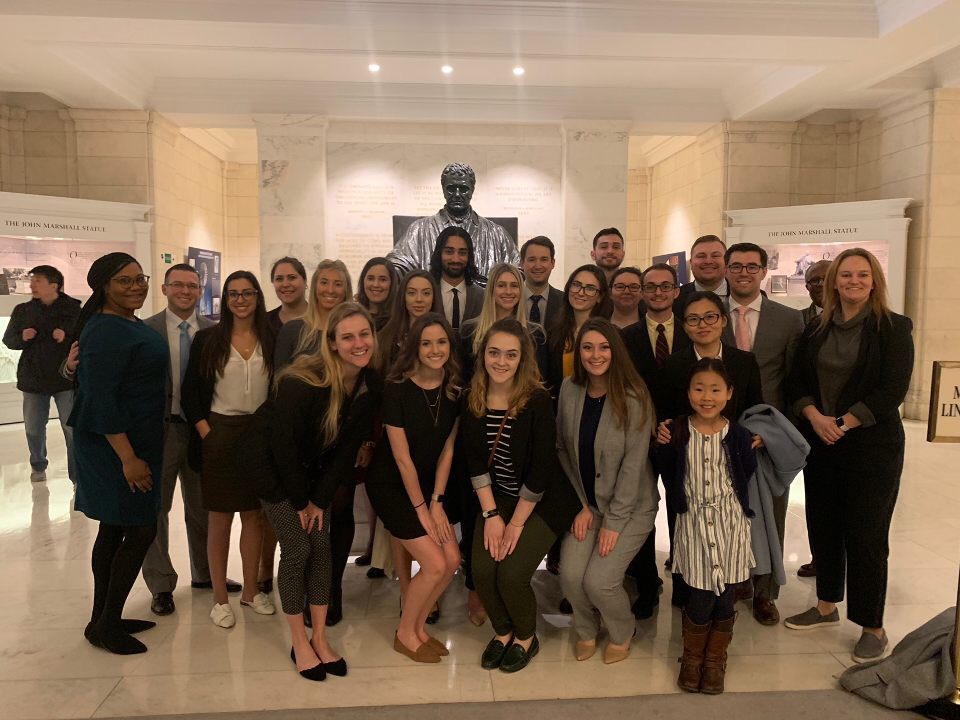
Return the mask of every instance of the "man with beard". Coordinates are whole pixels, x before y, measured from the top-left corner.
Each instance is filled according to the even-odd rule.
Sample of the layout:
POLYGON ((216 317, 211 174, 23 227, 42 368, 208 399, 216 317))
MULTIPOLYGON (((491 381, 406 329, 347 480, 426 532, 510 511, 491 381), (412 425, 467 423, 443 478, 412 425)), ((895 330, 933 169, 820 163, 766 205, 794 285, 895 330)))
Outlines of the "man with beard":
POLYGON ((828 270, 831 264, 831 260, 821 260, 807 267, 805 274, 805 285, 811 300, 811 305, 802 311, 803 318, 805 326, 815 318, 819 317, 823 306, 823 284, 828 270))
POLYGON ((433 216, 420 218, 413 222, 393 249, 386 255, 401 276, 412 270, 428 267, 436 238, 447 227, 459 227, 473 239, 477 272, 475 279, 476 285, 485 286, 487 273, 494 265, 503 262, 518 266, 519 258, 516 244, 504 228, 489 220, 478 215, 470 205, 476 182, 475 173, 470 166, 459 163, 453 163, 446 166, 441 175, 441 184, 446 203, 442 209, 433 216))
POLYGON ((608 284, 611 282, 613 273, 620 267, 624 260, 625 256, 624 239, 621 232, 615 227, 601 229, 595 236, 590 256, 594 263, 604 271, 608 284))
POLYGON ((726 244, 717 235, 705 235, 696 239, 691 247, 689 264, 694 280, 681 286, 679 295, 674 304, 674 310, 675 314, 682 317, 689 296, 695 291, 712 291, 724 300, 729 294, 729 289, 726 277, 726 265, 724 259, 726 244))
POLYGON ((429 270, 436 279, 440 288, 443 312, 454 331, 457 335, 463 322, 478 315, 482 308, 484 293, 475 283, 477 275, 472 238, 466 230, 455 225, 442 230, 437 238, 430 260, 429 270))

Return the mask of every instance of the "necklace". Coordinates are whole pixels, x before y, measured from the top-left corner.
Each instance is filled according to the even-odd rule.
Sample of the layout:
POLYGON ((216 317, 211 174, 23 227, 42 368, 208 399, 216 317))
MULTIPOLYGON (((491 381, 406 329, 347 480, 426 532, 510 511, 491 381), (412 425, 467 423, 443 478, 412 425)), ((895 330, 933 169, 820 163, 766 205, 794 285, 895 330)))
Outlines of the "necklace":
POLYGON ((436 399, 432 404, 426 390, 422 388, 420 388, 423 394, 428 410, 429 415, 433 420, 433 425, 435 428, 438 424, 440 408, 440 403, 442 392, 442 386, 437 387, 437 395, 436 399))

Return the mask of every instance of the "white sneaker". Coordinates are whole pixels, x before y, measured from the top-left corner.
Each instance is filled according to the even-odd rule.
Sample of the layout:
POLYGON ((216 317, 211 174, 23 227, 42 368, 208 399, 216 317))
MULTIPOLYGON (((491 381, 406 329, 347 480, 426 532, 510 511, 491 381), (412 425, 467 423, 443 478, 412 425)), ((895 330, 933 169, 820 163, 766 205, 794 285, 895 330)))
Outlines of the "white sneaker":
POLYGON ((224 628, 230 628, 234 626, 236 622, 234 614, 230 605, 227 603, 223 604, 214 604, 209 616, 217 626, 224 628))
POLYGON ((276 609, 270 598, 265 594, 261 592, 256 594, 252 600, 248 602, 241 599, 239 604, 252 608, 256 613, 264 615, 275 615, 276 609))

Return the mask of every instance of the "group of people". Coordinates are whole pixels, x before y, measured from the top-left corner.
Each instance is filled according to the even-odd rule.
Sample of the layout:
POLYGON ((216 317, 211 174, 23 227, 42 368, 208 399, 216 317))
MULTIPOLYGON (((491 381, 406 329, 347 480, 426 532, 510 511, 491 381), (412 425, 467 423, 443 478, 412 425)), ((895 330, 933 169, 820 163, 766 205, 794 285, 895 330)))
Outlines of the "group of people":
MULTIPOLYGON (((291 661, 311 681, 348 672, 345 659, 330 645, 324 629, 342 618, 342 578, 354 535, 354 497, 361 482, 369 502, 369 522, 388 538, 393 570, 400 579, 401 613, 393 649, 419 663, 438 663, 450 650, 429 632, 446 588, 461 569, 469 592, 469 620, 494 630, 480 660, 483 668, 519 672, 538 653, 538 604, 530 580, 543 558, 559 578, 581 662, 602 649, 603 663, 626 659, 640 619, 651 617, 662 586, 654 542, 661 478, 669 523, 672 603, 682 609, 683 656, 677 684, 688 692, 721 693, 738 600, 749 600, 757 623, 779 624, 778 590, 784 584, 783 541, 790 480, 804 470, 807 519, 818 603, 783 622, 796 631, 839 624, 837 605, 847 594, 847 617, 864 628, 853 654, 856 661, 880 657, 888 644, 883 628, 889 528, 903 462, 904 436, 899 413, 914 362, 910 320, 889 310, 882 267, 868 251, 854 248, 806 270, 812 305, 801 314, 762 292, 768 256, 760 246, 701 236, 690 251, 693 282, 680 286, 673 266, 625 267, 621 232, 607 227, 594 238, 591 260, 570 273, 562 290, 550 285, 556 251, 549 237, 531 237, 519 249, 519 261, 478 268, 470 232, 454 224, 438 233, 426 268, 408 268, 383 257, 369 259, 354 286, 343 262, 324 259, 309 276, 301 261, 287 256, 274 263, 270 277, 281 305, 268 313, 262 286, 250 271, 234 271, 223 283, 221 319, 215 325, 196 314, 200 280, 191 265, 174 265, 162 279, 167 308, 142 322, 136 318, 151 282, 133 257, 116 252, 94 261, 87 278, 92 293, 74 325, 57 334, 43 317, 64 293, 37 286, 34 310, 16 314, 3 340, 29 357, 30 343, 55 342, 63 354, 58 373, 76 380, 68 394, 77 509, 101 523, 93 550, 94 606, 85 637, 94 645, 122 655, 147 650, 135 636, 153 623, 122 618, 123 605, 141 567, 158 615, 172 612, 177 575, 169 559, 169 512, 178 478, 183 495, 193 588, 213 587, 212 622, 227 629, 236 623, 229 592, 253 613, 273 614, 274 548, 281 547, 275 588, 292 637, 291 661), (241 513, 242 584, 226 578, 233 514, 241 513), (63 346, 75 337, 80 345, 67 356, 63 346)), ((33 470, 42 468, 39 443, 30 442, 33 470)), ((39 267, 33 273, 55 286, 57 278, 39 267)))

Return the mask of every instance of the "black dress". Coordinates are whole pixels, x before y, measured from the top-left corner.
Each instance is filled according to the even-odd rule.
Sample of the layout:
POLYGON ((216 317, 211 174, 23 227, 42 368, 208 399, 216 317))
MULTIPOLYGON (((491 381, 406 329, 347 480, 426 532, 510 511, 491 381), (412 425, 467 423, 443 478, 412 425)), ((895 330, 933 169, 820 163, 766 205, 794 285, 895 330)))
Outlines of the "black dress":
MULTIPOLYGON (((384 389, 381 413, 382 425, 403 428, 424 499, 429 506, 434 487, 437 463, 458 416, 458 403, 448 398, 441 388, 425 391, 408 378, 400 383, 388 383, 384 389)), ((409 498, 393 454, 385 426, 382 438, 378 444, 366 483, 368 496, 374 509, 388 531, 397 539, 414 539, 426 535, 409 498)), ((445 493, 451 492, 452 486, 449 480, 445 493)))

